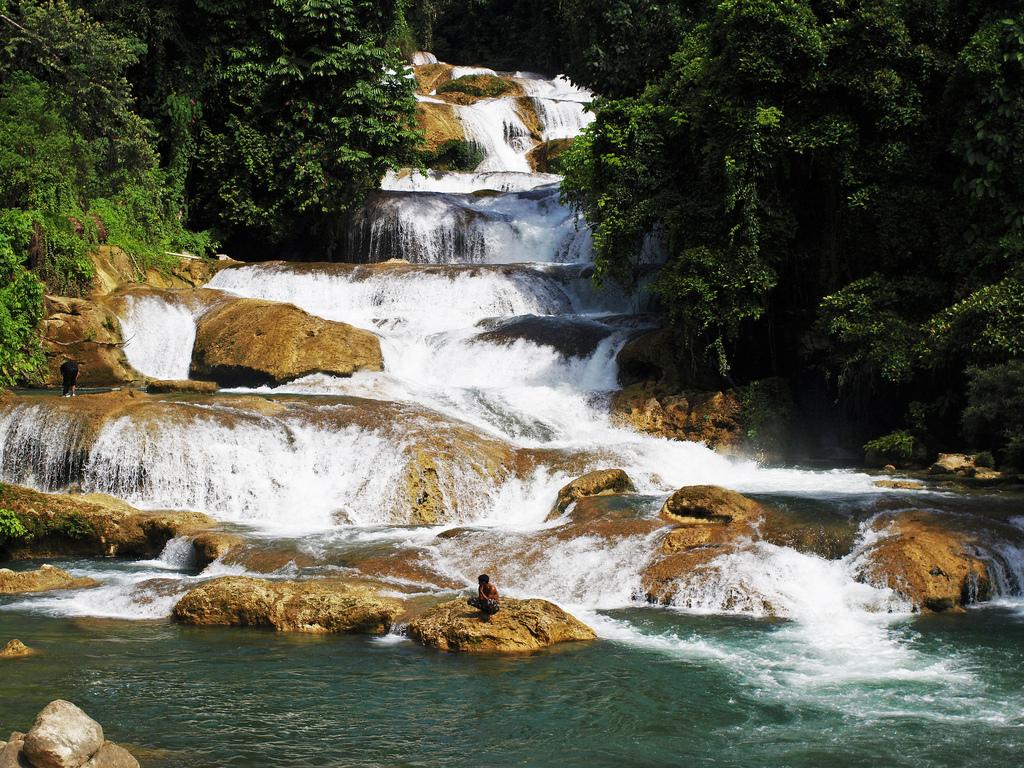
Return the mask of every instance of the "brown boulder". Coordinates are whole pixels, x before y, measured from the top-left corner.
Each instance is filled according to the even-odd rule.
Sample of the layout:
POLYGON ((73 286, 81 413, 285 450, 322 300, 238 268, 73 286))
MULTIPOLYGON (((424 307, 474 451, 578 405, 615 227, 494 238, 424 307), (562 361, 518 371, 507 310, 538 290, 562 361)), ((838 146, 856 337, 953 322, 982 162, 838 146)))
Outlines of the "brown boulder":
POLYGON ((343 323, 330 321, 308 314, 294 305, 251 299, 236 299, 201 316, 198 322, 190 374, 198 378, 211 379, 225 386, 248 384, 280 384, 315 372, 347 377, 359 370, 380 371, 383 367, 379 339, 372 333, 343 323))
POLYGON ((560 642, 590 640, 596 637, 593 631, 577 619, 550 602, 538 599, 522 600, 506 599, 501 601, 501 611, 484 621, 480 612, 468 606, 464 600, 458 599, 437 606, 414 619, 408 626, 409 635, 424 645, 450 651, 511 653, 537 650, 560 642))
POLYGON ((128 364, 123 349, 123 341, 119 319, 109 307, 86 299, 51 296, 47 296, 45 302, 46 316, 42 324, 42 341, 47 360, 43 383, 50 387, 60 385, 62 379, 59 369, 65 359, 75 359, 80 365, 79 386, 107 386, 140 381, 143 377, 128 364))
POLYGON ((376 585, 336 580, 312 581, 269 581, 248 577, 223 577, 202 584, 189 591, 173 608, 173 617, 180 622, 198 626, 245 626, 268 627, 280 631, 315 633, 354 632, 372 634, 385 634, 402 608, 397 601, 380 596, 376 585))
POLYGON ((960 474, 969 475, 973 474, 976 468, 975 457, 966 454, 944 453, 939 453, 936 461, 929 467, 928 474, 960 474))
POLYGON ((169 393, 210 394, 218 391, 217 382, 192 379, 180 380, 159 380, 149 379, 146 388, 148 392, 156 394, 169 393))
POLYGON ((745 522, 751 521, 761 516, 764 510, 761 505, 737 492, 708 484, 682 487, 671 495, 662 506, 660 513, 661 517, 672 522, 714 522, 718 523, 745 522))
POLYGON ((973 602, 987 600, 992 590, 987 564, 973 553, 973 534, 956 528, 953 521, 931 512, 912 511, 881 516, 874 521, 871 527, 882 535, 862 556, 858 576, 867 582, 888 587, 912 602, 917 609, 932 611, 954 610, 973 602))
POLYGON ((23 755, 25 733, 15 731, 10 734, 7 742, 0 742, 0 768, 24 768, 28 765, 27 760, 23 755))
POLYGON ((119 745, 106 741, 100 748, 81 768, 140 768, 140 764, 132 754, 119 745))
POLYGON ((18 594, 40 592, 63 589, 79 589, 99 586, 97 581, 87 578, 76 578, 65 571, 48 564, 44 564, 38 570, 17 572, 9 569, 0 569, 0 594, 18 594))
POLYGON ((918 481, 906 480, 883 480, 874 480, 874 486, 882 488, 900 490, 920 490, 925 488, 924 484, 918 481))
POLYGON ((675 597, 681 579, 703 567, 719 556, 733 550, 740 544, 756 536, 755 524, 764 517, 766 510, 756 502, 736 492, 714 486, 687 486, 676 491, 662 506, 660 517, 666 521, 679 523, 662 537, 657 553, 641 574, 641 580, 647 599, 652 602, 670 603, 675 597))
POLYGON ((34 655, 36 651, 30 648, 18 639, 11 639, 0 651, 0 658, 16 658, 34 655))
POLYGON ((648 384, 634 384, 616 393, 612 399, 612 418, 615 423, 646 433, 678 440, 701 442, 714 449, 737 450, 745 436, 738 420, 741 409, 740 403, 734 393, 713 391, 683 391, 669 395, 648 384))
POLYGON ((560 489, 555 503, 547 517, 549 521, 562 515, 570 505, 584 497, 635 492, 635 486, 625 471, 621 469, 614 468, 592 471, 572 481, 560 489))
POLYGON ((79 708, 70 702, 62 700, 55 700, 46 706, 39 714, 25 738, 23 750, 24 755, 35 768, 79 768, 94 755, 104 743, 103 728, 79 708))
POLYGON ((215 561, 221 560, 231 551, 244 543, 244 538, 237 534, 221 532, 204 532, 192 537, 192 544, 196 555, 198 568, 204 568, 215 561))

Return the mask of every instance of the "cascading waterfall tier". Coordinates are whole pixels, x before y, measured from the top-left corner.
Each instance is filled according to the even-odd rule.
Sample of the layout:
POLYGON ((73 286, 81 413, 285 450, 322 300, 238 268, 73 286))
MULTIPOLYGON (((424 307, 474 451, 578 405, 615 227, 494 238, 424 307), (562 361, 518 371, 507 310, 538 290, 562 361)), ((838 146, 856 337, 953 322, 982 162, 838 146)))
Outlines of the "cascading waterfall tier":
POLYGON ((558 186, 551 185, 499 195, 401 192, 380 192, 370 198, 366 206, 352 216, 348 228, 348 252, 351 262, 380 262, 395 259, 428 264, 545 262, 584 262, 590 259, 591 246, 589 231, 568 208, 560 204, 558 186))

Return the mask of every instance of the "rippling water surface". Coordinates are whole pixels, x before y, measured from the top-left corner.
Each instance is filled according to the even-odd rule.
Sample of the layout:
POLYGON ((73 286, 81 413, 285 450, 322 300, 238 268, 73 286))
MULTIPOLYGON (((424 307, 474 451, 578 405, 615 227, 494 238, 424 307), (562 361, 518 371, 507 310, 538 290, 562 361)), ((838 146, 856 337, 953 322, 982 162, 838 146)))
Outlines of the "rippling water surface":
POLYGON ((893 630, 921 666, 936 665, 936 671, 892 680, 794 676, 806 663, 787 637, 794 627, 786 622, 684 616, 664 611, 615 611, 604 619, 639 627, 647 643, 606 639, 523 657, 478 657, 426 652, 402 640, 278 635, 264 632, 183 628, 166 623, 55 619, 0 613, 0 637, 30 636, 42 655, 3 664, 0 727, 26 729, 30 716, 57 695, 77 702, 104 725, 109 738, 136 747, 143 764, 154 768, 234 766, 665 766, 688 765, 745 766, 1015 766, 1024 743, 1024 617, 1012 607, 990 607, 962 617, 933 617, 903 622, 893 630))

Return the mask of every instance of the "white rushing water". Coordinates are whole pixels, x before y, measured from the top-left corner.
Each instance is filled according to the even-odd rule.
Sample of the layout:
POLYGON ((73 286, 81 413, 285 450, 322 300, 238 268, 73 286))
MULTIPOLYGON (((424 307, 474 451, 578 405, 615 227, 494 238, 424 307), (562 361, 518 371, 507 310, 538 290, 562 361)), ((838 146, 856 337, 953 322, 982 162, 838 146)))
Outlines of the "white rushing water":
POLYGON ((349 237, 349 254, 352 261, 379 262, 395 259, 428 264, 546 262, 581 262, 590 259, 591 245, 589 231, 568 208, 560 204, 557 185, 508 194, 488 196, 468 194, 426 194, 406 192, 382 192, 372 198, 361 212, 352 219, 349 237))
POLYGON ((142 295, 125 297, 124 301, 125 307, 119 318, 125 343, 124 352, 129 364, 140 373, 156 379, 179 380, 188 378, 192 351, 195 338, 195 310, 184 301, 175 301, 169 296, 142 295))

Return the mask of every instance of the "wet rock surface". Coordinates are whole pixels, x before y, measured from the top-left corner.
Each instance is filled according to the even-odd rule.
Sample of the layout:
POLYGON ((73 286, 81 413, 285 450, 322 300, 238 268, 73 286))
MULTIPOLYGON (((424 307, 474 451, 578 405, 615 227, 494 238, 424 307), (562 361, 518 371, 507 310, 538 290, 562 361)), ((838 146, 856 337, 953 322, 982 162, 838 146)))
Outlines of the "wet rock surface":
POLYGON ((47 386, 60 386, 62 381, 60 366, 67 358, 79 362, 79 386, 109 386, 141 381, 143 377, 129 365, 124 353, 121 327, 116 313, 108 306, 89 299, 47 296, 45 303, 45 319, 42 324, 43 346, 46 352, 47 363, 43 383, 47 386))
POLYGON ((98 586, 98 582, 89 578, 77 578, 63 570, 49 564, 45 564, 38 569, 29 571, 14 571, 10 569, 0 569, 0 594, 19 594, 68 589, 80 589, 98 586))
POLYGON ((551 347, 565 357, 585 358, 593 354, 599 344, 617 330, 601 322, 580 318, 547 317, 528 315, 496 321, 488 321, 482 324, 487 329, 475 337, 481 341, 509 345, 519 340, 524 340, 536 344, 551 347))
POLYGON ((763 515, 763 508, 756 502, 737 492, 716 486, 704 485, 682 487, 672 494, 663 505, 660 514, 665 519, 671 522, 710 522, 714 523, 749 522, 763 515))
POLYGON ((315 373, 348 376, 357 371, 381 371, 383 366, 379 340, 373 333, 342 323, 330 321, 308 314, 294 305, 251 299, 236 299, 212 310, 198 319, 191 371, 192 376, 215 381, 223 386, 278 384, 315 373))
POLYGON ((350 632, 369 634, 384 634, 402 609, 398 601, 379 595, 379 585, 363 582, 337 580, 295 581, 270 581, 247 577, 222 577, 202 584, 189 591, 174 607, 173 616, 178 622, 198 626, 220 626, 263 627, 286 632, 325 633, 350 632))
POLYGON ((408 634, 422 644, 447 651, 494 653, 510 653, 534 651, 557 643, 590 640, 596 637, 591 629, 574 617, 548 601, 536 599, 525 600, 503 599, 499 612, 485 620, 480 612, 468 605, 463 598, 437 605, 409 623, 408 634))
POLYGON ((649 602, 672 603, 683 580, 706 566, 718 557, 757 537, 756 523, 760 522, 766 510, 761 505, 737 492, 715 486, 687 486, 678 490, 665 501, 659 513, 661 519, 675 524, 662 538, 656 554, 642 572, 641 580, 646 598, 649 602))
POLYGON ((192 534, 215 526, 214 521, 205 514, 190 512, 142 512, 117 499, 100 494, 50 494, 12 485, 3 485, 0 489, 0 505, 14 513, 25 530, 25 536, 7 538, 0 543, 0 557, 11 560, 72 555, 156 557, 171 538, 192 534))
POLYGON ((102 727, 72 703, 60 699, 47 705, 38 715, 32 727, 26 735, 22 753, 35 768, 79 768, 93 756, 105 742, 102 727))
POLYGON ((21 641, 17 639, 12 639, 0 649, 0 658, 19 658, 33 655, 37 652, 33 649, 28 647, 21 641))
POLYGON ((162 380, 148 379, 146 386, 147 391, 154 394, 175 393, 208 394, 216 392, 219 388, 216 382, 193 379, 183 380, 162 380))
POLYGON ((557 498, 546 520, 551 520, 563 515, 570 505, 585 497, 635 492, 635 486, 624 470, 615 468, 592 471, 574 480, 559 490, 557 498))
POLYGON ((1024 537, 1018 529, 975 520, 967 528, 962 521, 948 515, 918 510, 879 515, 872 523, 872 528, 881 535, 864 553, 859 570, 861 578, 869 582, 886 586, 911 601, 917 609, 936 612, 960 609, 969 604, 989 600, 993 592, 993 568, 999 566, 999 543, 1007 543, 1017 547, 1024 545, 1024 537))
POLYGON ((55 700, 42 709, 27 734, 19 732, 12 733, 7 743, 0 742, 0 768, 139 768, 139 763, 127 750, 104 738, 103 727, 70 701, 55 700))

